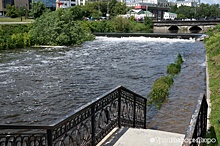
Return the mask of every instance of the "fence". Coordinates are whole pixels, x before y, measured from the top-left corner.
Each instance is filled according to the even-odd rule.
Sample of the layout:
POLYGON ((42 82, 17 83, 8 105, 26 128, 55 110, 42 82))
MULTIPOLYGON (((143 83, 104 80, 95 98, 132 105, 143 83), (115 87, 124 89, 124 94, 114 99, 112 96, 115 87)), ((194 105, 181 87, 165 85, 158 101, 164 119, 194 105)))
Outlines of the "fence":
POLYGON ((206 131, 207 125, 207 113, 208 105, 206 100, 206 96, 203 94, 201 94, 199 98, 190 122, 190 126, 189 124, 188 129, 184 139, 182 146, 195 146, 202 145, 203 143, 203 138, 205 138, 206 131))
POLYGON ((147 99, 121 86, 119 86, 92 102, 87 104, 66 117, 55 124, 47 126, 30 126, 8 125, 0 125, 0 130, 11 130, 14 132, 10 133, 6 132, 0 134, 0 146, 79 146, 94 146, 102 140, 113 128, 122 126, 129 127, 146 128, 146 111, 147 99))

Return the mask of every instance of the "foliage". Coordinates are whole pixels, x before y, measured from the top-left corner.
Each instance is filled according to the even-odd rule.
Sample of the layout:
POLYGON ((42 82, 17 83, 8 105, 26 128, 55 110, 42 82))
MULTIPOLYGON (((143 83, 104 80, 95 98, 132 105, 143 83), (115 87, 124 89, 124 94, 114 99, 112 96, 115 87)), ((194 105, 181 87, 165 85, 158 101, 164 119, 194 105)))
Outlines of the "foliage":
POLYGON ((9 49, 20 48, 30 46, 30 36, 28 34, 29 29, 28 25, 23 25, 17 24, 19 25, 1 25, 0 38, 0 50, 5 49, 9 49))
MULTIPOLYGON (((77 11, 72 10, 76 7, 74 7, 70 9, 60 9, 56 11, 50 12, 46 12, 39 18, 34 22, 32 27, 30 31, 29 30, 30 37, 31 35, 32 44, 39 45, 71 45, 80 44, 84 42, 85 41, 94 39, 94 37, 91 33, 89 29, 84 25, 81 25, 81 22, 77 21, 76 20, 80 17, 81 13, 77 14, 75 13, 79 11, 77 11)), ((76 9, 78 9, 77 6, 76 9)))
POLYGON ((154 83, 152 87, 151 93, 148 95, 149 99, 148 103, 150 104, 154 104, 155 105, 159 108, 160 108, 165 99, 168 97, 169 93, 169 89, 170 87, 173 83, 174 82, 172 76, 164 76, 162 77, 157 79, 154 83))
POLYGON ((84 21, 83 23, 93 32, 100 32, 104 33, 107 32, 114 32, 114 29, 112 23, 111 25, 111 21, 107 21, 103 20, 105 21, 84 21))
POLYGON ((139 23, 133 20, 128 19, 126 18, 118 17, 114 17, 113 19, 106 21, 84 21, 85 25, 86 23, 89 28, 90 28, 92 32, 121 32, 125 33, 134 32, 150 32, 152 28, 152 24, 151 19, 149 22, 143 23, 139 23))
POLYGON ((7 4, 6 7, 6 16, 13 18, 15 18, 19 16, 19 12, 18 11, 13 4, 12 6, 9 4, 7 4))
POLYGON ((151 90, 150 94, 148 94, 148 99, 149 97, 148 104, 153 104, 158 108, 160 108, 167 97, 168 99, 169 93, 169 89, 174 82, 173 77, 179 73, 181 69, 181 65, 183 61, 182 57, 179 53, 177 59, 177 60, 173 63, 167 66, 167 71, 168 75, 167 76, 163 76, 157 79, 154 83, 151 90))
POLYGON ((154 25, 152 23, 152 19, 148 18, 150 17, 145 17, 144 20, 144 24, 147 26, 152 27, 154 25))
POLYGON ((178 9, 177 6, 171 6, 170 12, 176 13, 178 14, 178 18, 180 19, 189 18, 194 18, 199 19, 204 18, 202 19, 215 18, 220 17, 220 11, 219 4, 213 4, 213 5, 201 3, 199 6, 194 7, 184 6, 180 6, 178 9))
POLYGON ((116 32, 126 32, 124 33, 130 32, 131 24, 129 20, 125 18, 120 17, 116 17, 112 19, 112 23, 113 27, 116 32))
POLYGON ((95 18, 106 17, 106 14, 109 13, 111 18, 120 14, 125 14, 127 12, 128 8, 125 3, 122 3, 115 0, 113 0, 109 2, 104 2, 102 1, 89 3, 89 2, 84 6, 82 6, 82 8, 85 13, 85 15, 83 16, 90 18, 95 18))
POLYGON ((210 131, 212 134, 216 135, 217 140, 219 143, 220 139, 220 132, 219 123, 218 121, 220 117, 220 105, 219 107, 220 97, 219 95, 220 91, 220 77, 219 75, 220 69, 220 30, 220 25, 217 26, 208 32, 210 37, 205 40, 205 45, 207 57, 208 66, 209 82, 210 93, 211 108, 211 112, 210 116, 209 116, 212 128, 210 131))
POLYGON ((127 8, 125 3, 115 1, 117 2, 115 3, 114 4, 114 5, 111 10, 110 12, 110 16, 114 17, 115 16, 122 14, 126 14, 126 13, 128 10, 128 8, 127 8))
POLYGON ((171 64, 167 66, 167 73, 173 76, 177 74, 181 71, 181 65, 183 61, 182 56, 179 54, 177 58, 177 61, 175 63, 171 63, 171 64))
POLYGON ((183 14, 181 13, 177 15, 177 19, 181 20, 182 19, 186 19, 187 17, 183 14))
POLYGON ((38 1, 31 3, 31 6, 30 13, 29 13, 31 17, 33 17, 35 19, 39 17, 46 11, 46 7, 44 3, 38 0, 38 1))

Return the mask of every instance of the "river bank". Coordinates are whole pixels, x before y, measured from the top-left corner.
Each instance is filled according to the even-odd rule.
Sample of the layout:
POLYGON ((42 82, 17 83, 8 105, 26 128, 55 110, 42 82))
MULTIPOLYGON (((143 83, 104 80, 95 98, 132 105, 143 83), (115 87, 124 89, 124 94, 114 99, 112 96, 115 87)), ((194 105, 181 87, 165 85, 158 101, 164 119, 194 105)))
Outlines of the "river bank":
POLYGON ((220 63, 219 65, 220 59, 220 54, 219 50, 220 44, 219 40, 220 38, 220 25, 217 26, 208 32, 208 33, 210 37, 205 40, 205 44, 207 57, 208 68, 209 80, 210 96, 211 108, 211 112, 209 117, 210 123, 211 124, 209 130, 208 134, 207 132, 208 137, 213 138, 217 138, 218 143, 216 144, 217 146, 220 141, 220 105, 219 107, 220 99, 220 88, 219 90, 220 82, 220 78, 219 74, 220 70, 220 63))

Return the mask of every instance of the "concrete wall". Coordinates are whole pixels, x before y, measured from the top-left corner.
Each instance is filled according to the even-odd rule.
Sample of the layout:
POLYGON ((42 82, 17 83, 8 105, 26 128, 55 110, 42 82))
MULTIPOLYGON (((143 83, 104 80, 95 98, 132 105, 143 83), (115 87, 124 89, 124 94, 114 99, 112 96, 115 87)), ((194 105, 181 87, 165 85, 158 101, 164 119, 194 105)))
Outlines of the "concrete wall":
MULTIPOLYGON (((164 31, 169 30, 169 29, 171 26, 154 26, 154 30, 159 30, 164 31)), ((183 26, 173 25, 173 26, 177 26, 179 30, 184 31, 189 31, 191 27, 194 27, 192 26, 183 26)), ((210 28, 212 28, 216 26, 217 25, 204 25, 202 26, 197 26, 199 27, 204 31, 206 31, 210 28)))

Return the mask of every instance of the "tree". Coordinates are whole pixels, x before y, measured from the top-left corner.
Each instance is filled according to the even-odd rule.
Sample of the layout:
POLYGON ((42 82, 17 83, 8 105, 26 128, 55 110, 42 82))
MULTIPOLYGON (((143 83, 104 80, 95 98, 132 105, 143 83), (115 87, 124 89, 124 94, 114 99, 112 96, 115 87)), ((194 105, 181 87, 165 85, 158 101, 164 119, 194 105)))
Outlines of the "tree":
POLYGON ((35 19, 41 16, 46 10, 46 8, 45 4, 38 0, 39 1, 31 3, 30 16, 34 18, 35 19))
POLYGON ((18 10, 16 9, 14 5, 10 6, 12 5, 8 4, 6 6, 6 16, 13 18, 15 18, 19 16, 18 10))
POLYGON ((41 16, 32 23, 32 27, 30 31, 29 30, 30 37, 31 35, 32 44, 43 45, 74 45, 83 43, 85 41, 94 39, 93 38, 93 36, 88 28, 83 26, 79 21, 74 21, 73 18, 78 18, 78 16, 80 16, 77 11, 71 11, 73 9, 59 9, 56 11, 43 13, 41 16), (72 15, 71 17, 71 12, 72 12, 73 17, 72 15))
POLYGON ((185 16, 185 18, 198 18, 196 19, 203 18, 216 18, 220 16, 220 11, 219 4, 215 4, 211 5, 202 3, 198 6, 194 7, 184 6, 180 6, 179 8, 172 6, 171 7, 170 12, 172 12, 176 13, 181 16, 182 19, 182 16, 185 16))
POLYGON ((177 17, 177 19, 181 19, 179 20, 187 18, 184 14, 178 14, 177 17))
POLYGON ((175 6, 170 6, 170 8, 169 12, 176 13, 177 9, 178 9, 177 6, 178 5, 173 5, 175 6))
POLYGON ((153 26, 152 19, 148 17, 145 17, 144 20, 144 24, 149 28, 153 28, 153 26))
POLYGON ((125 14, 127 11, 128 10, 126 4, 121 2, 116 2, 113 8, 112 7, 112 11, 111 16, 116 16, 120 14, 125 14))

